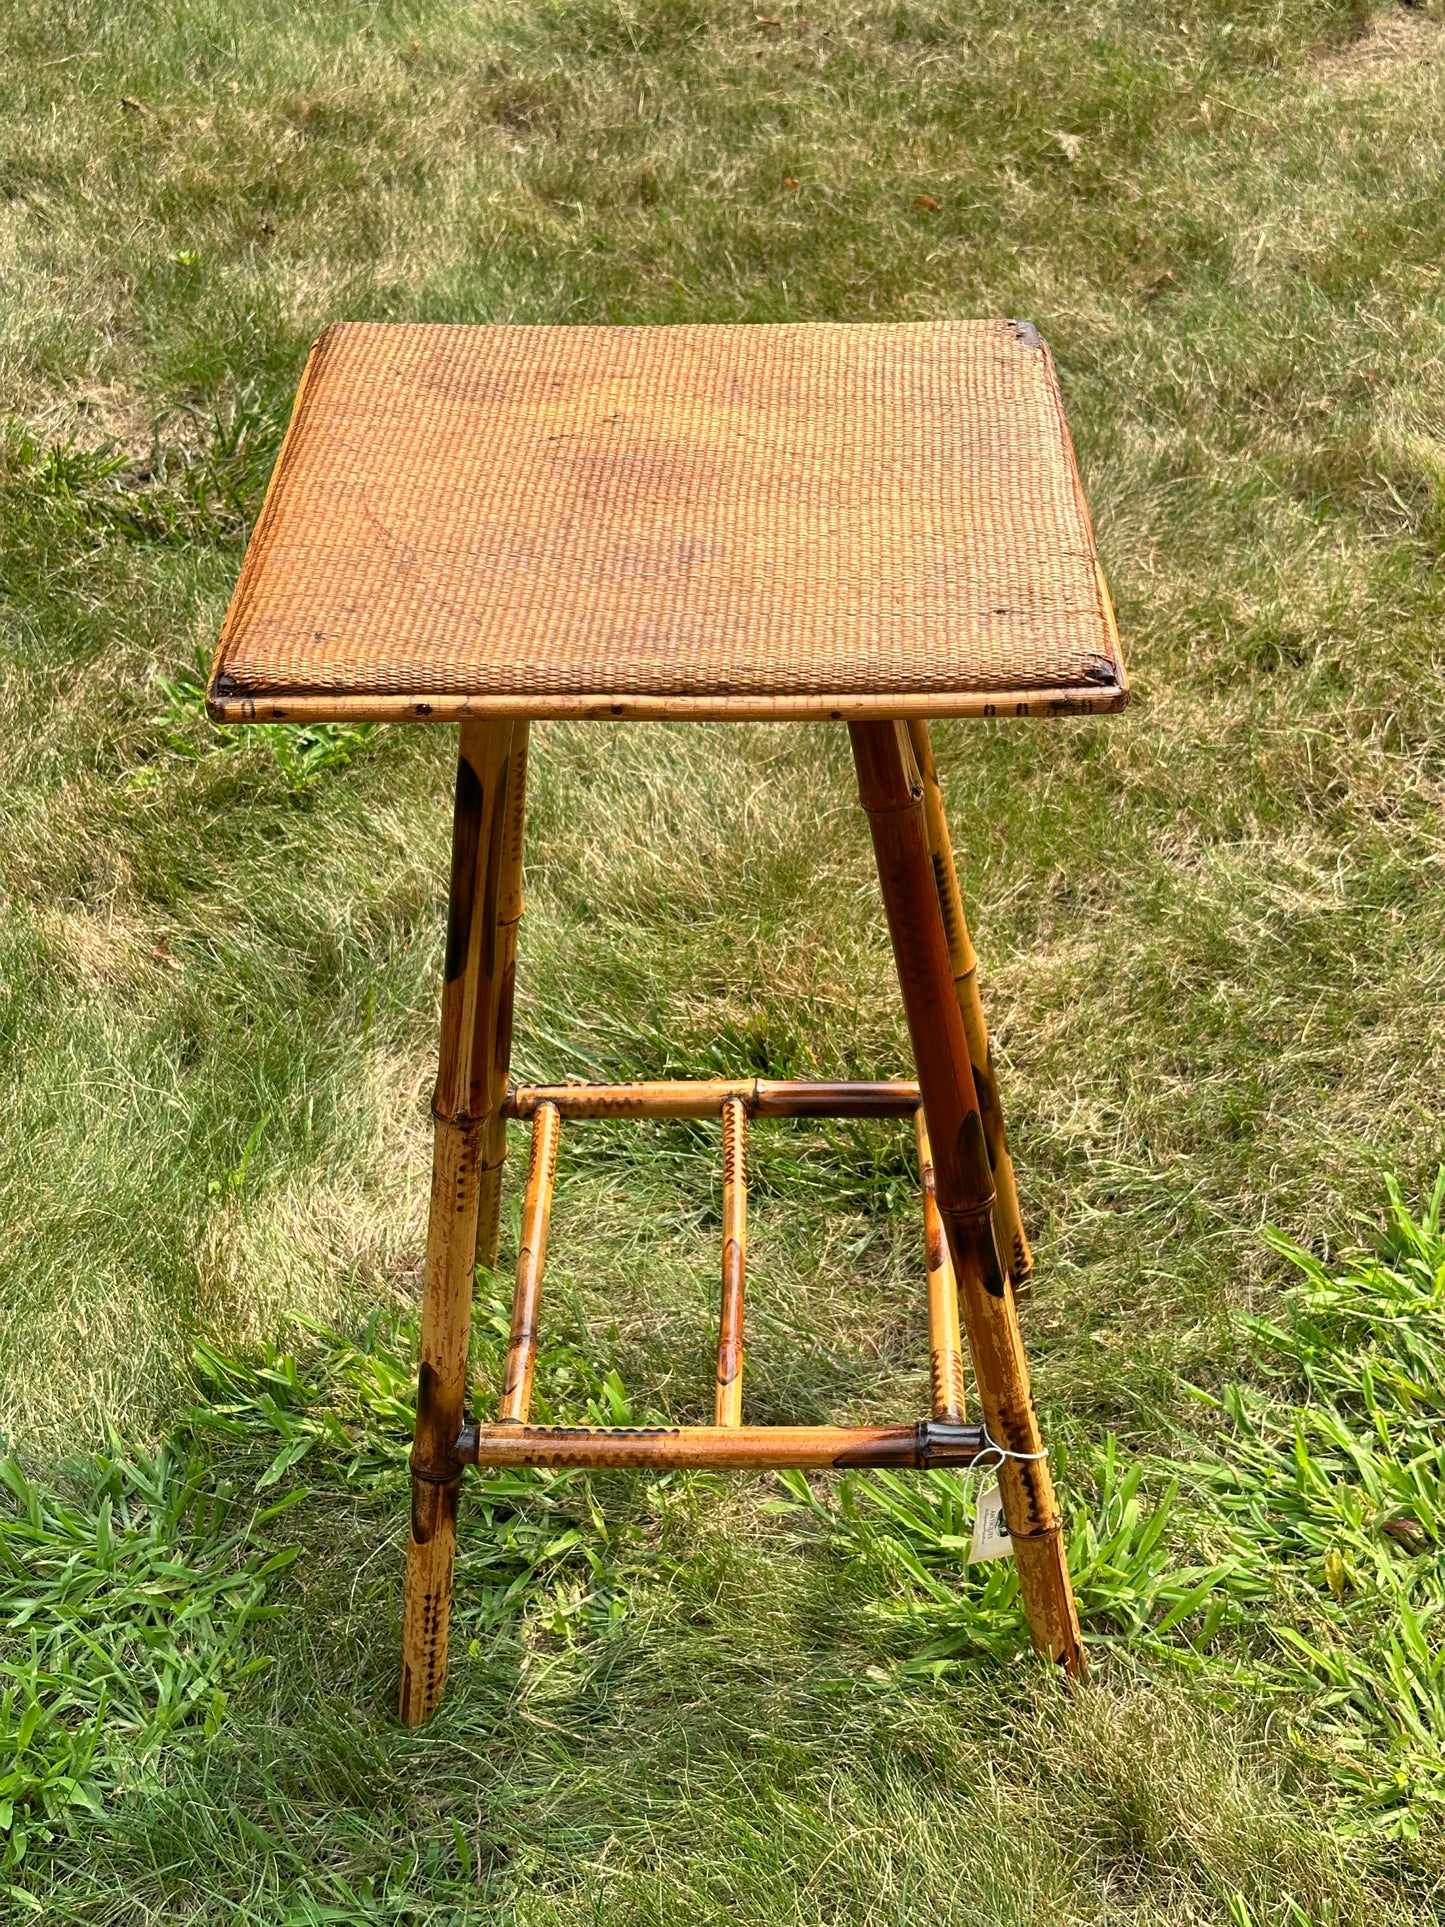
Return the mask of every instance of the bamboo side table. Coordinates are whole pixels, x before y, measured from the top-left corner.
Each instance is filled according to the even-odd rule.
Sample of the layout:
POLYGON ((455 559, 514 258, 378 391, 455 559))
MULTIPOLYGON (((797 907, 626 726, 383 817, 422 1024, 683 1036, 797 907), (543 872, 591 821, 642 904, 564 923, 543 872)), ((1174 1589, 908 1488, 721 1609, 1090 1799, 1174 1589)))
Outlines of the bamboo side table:
POLYGON ((458 1495, 464 1465, 796 1467, 996 1463, 1033 1643, 1075 1675, 1084 1664, 1053 1484, 1033 1407, 1014 1301, 1031 1268, 926 718, 1116 711, 1127 699, 1123 664, 1048 350, 1028 323, 978 322, 682 328, 335 325, 314 346, 220 643, 207 700, 215 721, 424 720, 460 723, 404 1627, 400 1717, 413 1726, 430 1716, 444 1688, 458 1495), (715 1082, 517 1089, 508 1083, 530 720, 556 718, 834 719, 848 723, 916 1065, 918 1083, 715 1082), (922 1422, 876 1427, 755 1427, 742 1422, 747 1124, 752 1116, 912 1116, 918 1134, 927 1247, 933 1406, 922 1422), (714 1424, 693 1427, 545 1428, 528 1421, 555 1154, 562 1123, 596 1117, 719 1117, 724 1161, 723 1261, 714 1424), (469 1419, 464 1406, 474 1267, 496 1263, 507 1119, 531 1120, 533 1135, 505 1390, 496 1423, 469 1419), (983 1424, 965 1422, 963 1333, 971 1352, 983 1424))

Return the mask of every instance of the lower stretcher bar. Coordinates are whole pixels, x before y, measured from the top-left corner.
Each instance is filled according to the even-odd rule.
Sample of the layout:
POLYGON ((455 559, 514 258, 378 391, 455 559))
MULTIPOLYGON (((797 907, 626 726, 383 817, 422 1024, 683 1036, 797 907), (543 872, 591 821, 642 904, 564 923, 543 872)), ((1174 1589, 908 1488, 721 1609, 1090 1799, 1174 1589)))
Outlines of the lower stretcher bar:
POLYGON ((457 1441, 457 1456, 464 1462, 489 1467, 692 1469, 767 1469, 883 1466, 906 1468, 968 1465, 997 1453, 981 1426, 925 1421, 908 1425, 860 1427, 806 1426, 729 1426, 612 1428, 535 1426, 508 1422, 487 1425, 465 1424, 457 1441))

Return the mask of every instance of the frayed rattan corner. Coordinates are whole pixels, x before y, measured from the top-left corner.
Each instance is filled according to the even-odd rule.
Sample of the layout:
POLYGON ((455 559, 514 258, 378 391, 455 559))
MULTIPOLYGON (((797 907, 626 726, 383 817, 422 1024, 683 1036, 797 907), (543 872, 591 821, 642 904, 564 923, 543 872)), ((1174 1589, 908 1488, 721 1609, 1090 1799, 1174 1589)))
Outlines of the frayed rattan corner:
POLYGON ((403 1638, 401 1717, 427 1719, 444 1689, 458 1494, 465 1464, 744 1468, 995 1463, 1033 1641, 1073 1674, 1083 1663, 1055 1496, 1030 1394, 1015 1302, 1031 1270, 927 718, 1115 711, 1127 699, 1123 665, 1049 352, 1026 322, 961 323, 624 328, 339 324, 315 344, 221 639, 207 700, 218 722, 448 719, 461 722, 403 1638), (557 718, 834 719, 848 723, 917 1069, 917 1083, 721 1082, 517 1088, 508 1079, 530 721, 557 718), (748 1426, 743 1416, 747 1126, 753 1117, 889 1116, 913 1120, 922 1182, 933 1399, 927 1418, 891 1426, 748 1426), (717 1384, 711 1425, 617 1428, 533 1426, 529 1408, 558 1140, 564 1123, 603 1116, 717 1118, 724 1176, 717 1384), (533 1127, 505 1386, 495 1422, 470 1419, 464 1400, 474 1269, 496 1263, 508 1119, 533 1127), (982 1423, 965 1418, 965 1354, 971 1354, 982 1423))

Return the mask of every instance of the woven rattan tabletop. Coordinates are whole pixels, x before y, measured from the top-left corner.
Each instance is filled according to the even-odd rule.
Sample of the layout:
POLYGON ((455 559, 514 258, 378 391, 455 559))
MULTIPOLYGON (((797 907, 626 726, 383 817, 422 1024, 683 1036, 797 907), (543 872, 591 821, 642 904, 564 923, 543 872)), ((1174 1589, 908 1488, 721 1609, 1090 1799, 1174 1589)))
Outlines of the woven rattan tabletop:
POLYGON ((222 636, 209 692, 217 720, 444 717, 483 713, 714 718, 1048 713, 1122 706, 1125 675, 1049 352, 1027 323, 968 321, 870 325, 558 327, 337 324, 315 344, 222 636))

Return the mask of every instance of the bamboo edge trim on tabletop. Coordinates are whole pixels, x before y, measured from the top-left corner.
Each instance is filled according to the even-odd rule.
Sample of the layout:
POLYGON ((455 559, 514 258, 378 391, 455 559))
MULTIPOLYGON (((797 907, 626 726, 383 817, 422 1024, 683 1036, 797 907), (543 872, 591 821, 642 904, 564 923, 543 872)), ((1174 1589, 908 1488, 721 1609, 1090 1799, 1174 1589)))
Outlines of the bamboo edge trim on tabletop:
POLYGON ((924 785, 904 723, 870 723, 849 727, 861 800, 868 817, 882 895, 933 1149, 936 1192, 956 1273, 984 1422, 1004 1456, 998 1481, 1017 1563, 1024 1607, 1035 1646, 1077 1677, 1084 1671, 1084 1654, 1063 1543, 1063 1526, 1035 1413, 1011 1286, 997 1247, 994 1223, 995 1190, 940 907, 924 809, 924 785))
POLYGON ((1096 694, 1082 688, 908 693, 883 699, 876 695, 788 695, 732 697, 676 695, 560 694, 554 696, 425 692, 357 696, 319 692, 278 697, 207 694, 207 715, 218 724, 269 722, 462 722, 488 719, 730 722, 753 721, 875 721, 899 718, 976 719, 1038 719, 1118 712, 1128 705, 1129 689, 1106 685, 1096 694))

